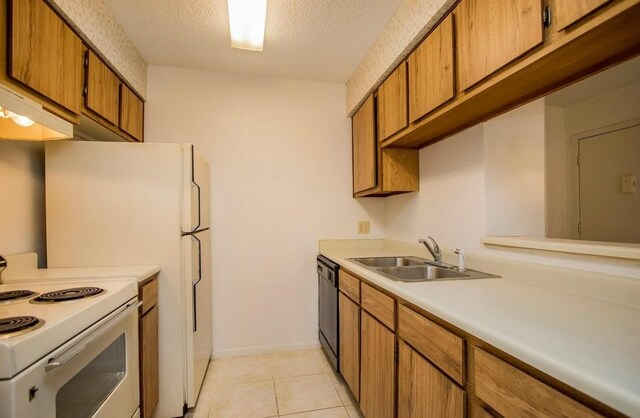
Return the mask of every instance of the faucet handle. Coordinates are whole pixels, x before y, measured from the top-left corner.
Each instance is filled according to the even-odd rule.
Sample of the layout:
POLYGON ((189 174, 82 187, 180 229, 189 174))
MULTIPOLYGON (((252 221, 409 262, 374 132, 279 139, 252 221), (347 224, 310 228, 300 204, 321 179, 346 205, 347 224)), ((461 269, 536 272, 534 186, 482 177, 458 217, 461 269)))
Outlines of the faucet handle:
POLYGON ((431 241, 433 245, 433 249, 437 254, 441 254, 441 250, 440 250, 439 246, 433 237, 429 236, 428 237, 430 241, 431 241))

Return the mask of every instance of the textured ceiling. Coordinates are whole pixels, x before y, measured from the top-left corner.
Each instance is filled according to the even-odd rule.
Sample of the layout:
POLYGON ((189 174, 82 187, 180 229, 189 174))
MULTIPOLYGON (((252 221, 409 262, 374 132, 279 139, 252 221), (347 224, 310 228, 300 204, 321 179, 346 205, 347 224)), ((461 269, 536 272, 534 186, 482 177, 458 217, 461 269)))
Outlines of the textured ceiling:
POLYGON ((230 45, 226 0, 195 0, 187 1, 165 0, 104 0, 107 6, 145 59, 149 64, 286 77, 315 80, 346 82, 363 59, 386 24, 403 0, 269 0, 268 5, 264 52, 255 52, 232 49, 230 45))

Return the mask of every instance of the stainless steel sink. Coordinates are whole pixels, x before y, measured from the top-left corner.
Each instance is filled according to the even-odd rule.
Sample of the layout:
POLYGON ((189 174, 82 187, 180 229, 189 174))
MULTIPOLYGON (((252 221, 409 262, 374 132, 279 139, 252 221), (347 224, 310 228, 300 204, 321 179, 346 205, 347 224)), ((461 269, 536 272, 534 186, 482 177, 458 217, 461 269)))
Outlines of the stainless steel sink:
POLYGON ((355 258, 349 259, 355 262, 359 263, 368 267, 383 267, 406 266, 420 266, 425 264, 428 260, 422 258, 416 257, 370 257, 368 258, 355 258))
POLYGON ((429 260, 417 257, 372 257, 368 258, 354 258, 348 259, 366 267, 371 270, 382 274, 395 281, 412 282, 456 280, 493 278, 500 277, 495 275, 490 274, 470 269, 459 271, 456 266, 446 265, 435 265, 429 260))

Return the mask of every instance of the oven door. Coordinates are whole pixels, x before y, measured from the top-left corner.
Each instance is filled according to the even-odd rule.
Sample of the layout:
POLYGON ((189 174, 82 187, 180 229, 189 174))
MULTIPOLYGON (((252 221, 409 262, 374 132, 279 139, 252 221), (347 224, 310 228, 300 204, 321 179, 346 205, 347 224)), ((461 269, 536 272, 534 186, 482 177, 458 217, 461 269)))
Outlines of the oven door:
POLYGON ((118 417, 129 418, 135 415, 139 405, 138 346, 138 301, 132 300, 47 356, 8 382, 2 382, 10 386, 12 411, 9 417, 14 418, 62 418, 91 417, 95 418, 118 417))

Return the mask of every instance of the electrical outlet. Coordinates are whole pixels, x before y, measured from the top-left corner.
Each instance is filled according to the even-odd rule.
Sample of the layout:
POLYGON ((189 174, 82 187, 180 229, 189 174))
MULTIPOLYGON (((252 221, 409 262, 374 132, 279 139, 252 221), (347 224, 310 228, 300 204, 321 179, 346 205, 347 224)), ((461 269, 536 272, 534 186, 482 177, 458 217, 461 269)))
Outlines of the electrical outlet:
POLYGON ((368 221, 359 221, 358 224, 358 234, 369 234, 370 230, 370 222, 368 221))
POLYGON ((631 194, 636 193, 637 189, 636 182, 636 175, 627 175, 622 177, 622 192, 626 194, 631 194))

